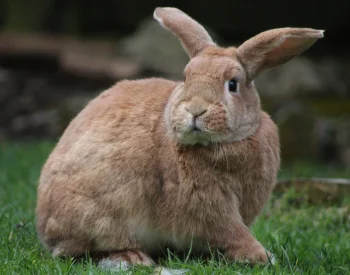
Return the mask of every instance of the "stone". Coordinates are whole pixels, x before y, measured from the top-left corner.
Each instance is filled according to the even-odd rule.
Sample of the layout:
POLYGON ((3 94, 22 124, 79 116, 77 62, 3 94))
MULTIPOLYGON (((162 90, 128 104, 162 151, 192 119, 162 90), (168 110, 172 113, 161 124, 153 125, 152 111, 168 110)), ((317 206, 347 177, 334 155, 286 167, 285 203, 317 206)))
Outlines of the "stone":
POLYGON ((183 71, 189 60, 189 58, 177 38, 168 31, 162 28, 157 21, 152 18, 148 18, 143 22, 141 23, 139 29, 134 34, 122 41, 120 45, 123 55, 131 59, 141 63, 147 68, 151 69, 157 72, 161 75, 165 75, 175 79, 183 79, 183 71))

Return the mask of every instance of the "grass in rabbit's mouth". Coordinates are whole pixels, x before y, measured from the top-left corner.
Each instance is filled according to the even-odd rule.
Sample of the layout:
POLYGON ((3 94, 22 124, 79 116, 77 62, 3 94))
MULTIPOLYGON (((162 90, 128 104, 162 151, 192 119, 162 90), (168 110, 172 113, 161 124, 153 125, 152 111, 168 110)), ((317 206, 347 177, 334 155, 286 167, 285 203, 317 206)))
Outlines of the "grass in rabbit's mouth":
MULTIPOLYGON (((205 263, 198 260, 179 261, 174 257, 170 257, 162 262, 168 267, 175 268, 187 269, 193 274, 350 274, 350 199, 333 205, 313 206, 291 191, 279 197, 273 196, 253 226, 252 231, 259 241, 276 256, 277 264, 273 266, 251 266, 234 264, 224 260, 211 260, 205 263)), ((36 236, 34 221, 34 212, 36 196, 36 186, 41 167, 53 146, 51 142, 0 144, 0 274, 111 274, 97 269, 90 261, 86 264, 75 263, 71 260, 60 260, 52 259, 48 253, 44 251, 36 236)), ((350 171, 336 169, 303 163, 285 167, 281 172, 280 177, 305 177, 312 176, 345 177, 350 178, 350 171)), ((150 274, 150 268, 135 268, 131 274, 150 274)))

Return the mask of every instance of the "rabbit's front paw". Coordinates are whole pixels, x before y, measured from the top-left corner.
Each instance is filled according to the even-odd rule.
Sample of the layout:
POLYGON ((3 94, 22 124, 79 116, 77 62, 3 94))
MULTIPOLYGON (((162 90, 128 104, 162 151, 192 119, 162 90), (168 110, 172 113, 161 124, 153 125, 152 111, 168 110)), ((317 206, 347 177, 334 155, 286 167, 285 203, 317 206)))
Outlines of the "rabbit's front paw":
POLYGON ((268 251, 266 251, 262 245, 258 243, 254 243, 256 244, 241 246, 238 248, 231 250, 229 253, 230 258, 232 258, 236 261, 245 263, 258 264, 266 264, 268 263, 275 264, 276 261, 274 255, 268 251))

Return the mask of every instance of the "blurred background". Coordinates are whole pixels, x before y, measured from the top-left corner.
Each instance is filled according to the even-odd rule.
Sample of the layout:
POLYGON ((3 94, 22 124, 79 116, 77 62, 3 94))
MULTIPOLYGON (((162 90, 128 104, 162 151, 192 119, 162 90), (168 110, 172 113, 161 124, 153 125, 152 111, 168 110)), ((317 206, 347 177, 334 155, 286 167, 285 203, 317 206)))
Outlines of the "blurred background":
POLYGON ((283 161, 287 163, 302 160, 350 168, 350 44, 348 40, 350 32, 350 0, 332 1, 328 0, 308 1, 261 1, 227 0, 205 1, 183 0, 172 1, 148 0, 129 1, 111 0, 90 1, 74 0, 0 0, 0 142, 7 140, 57 140, 73 117, 80 111, 89 100, 119 80, 155 76, 164 77, 176 80, 182 79, 182 70, 189 60, 177 39, 158 25, 152 17, 155 6, 174 6, 180 8, 205 26, 219 45, 237 45, 259 32, 278 27, 308 27, 326 30, 324 39, 320 40, 303 55, 276 69, 265 72, 256 81, 264 109, 269 113, 280 128, 283 161))

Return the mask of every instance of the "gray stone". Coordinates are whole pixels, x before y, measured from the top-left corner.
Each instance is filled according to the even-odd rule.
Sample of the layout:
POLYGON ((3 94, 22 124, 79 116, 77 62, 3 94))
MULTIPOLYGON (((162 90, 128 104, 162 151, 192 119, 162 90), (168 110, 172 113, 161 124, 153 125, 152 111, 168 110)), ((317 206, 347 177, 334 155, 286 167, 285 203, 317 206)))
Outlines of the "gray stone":
POLYGON ((173 36, 170 32, 162 28, 157 21, 152 18, 148 18, 143 22, 142 22, 138 30, 131 36, 125 39, 121 44, 121 49, 124 55, 141 63, 146 67, 156 71, 160 72, 173 78, 181 79, 183 76, 183 71, 189 60, 178 39, 173 36))

